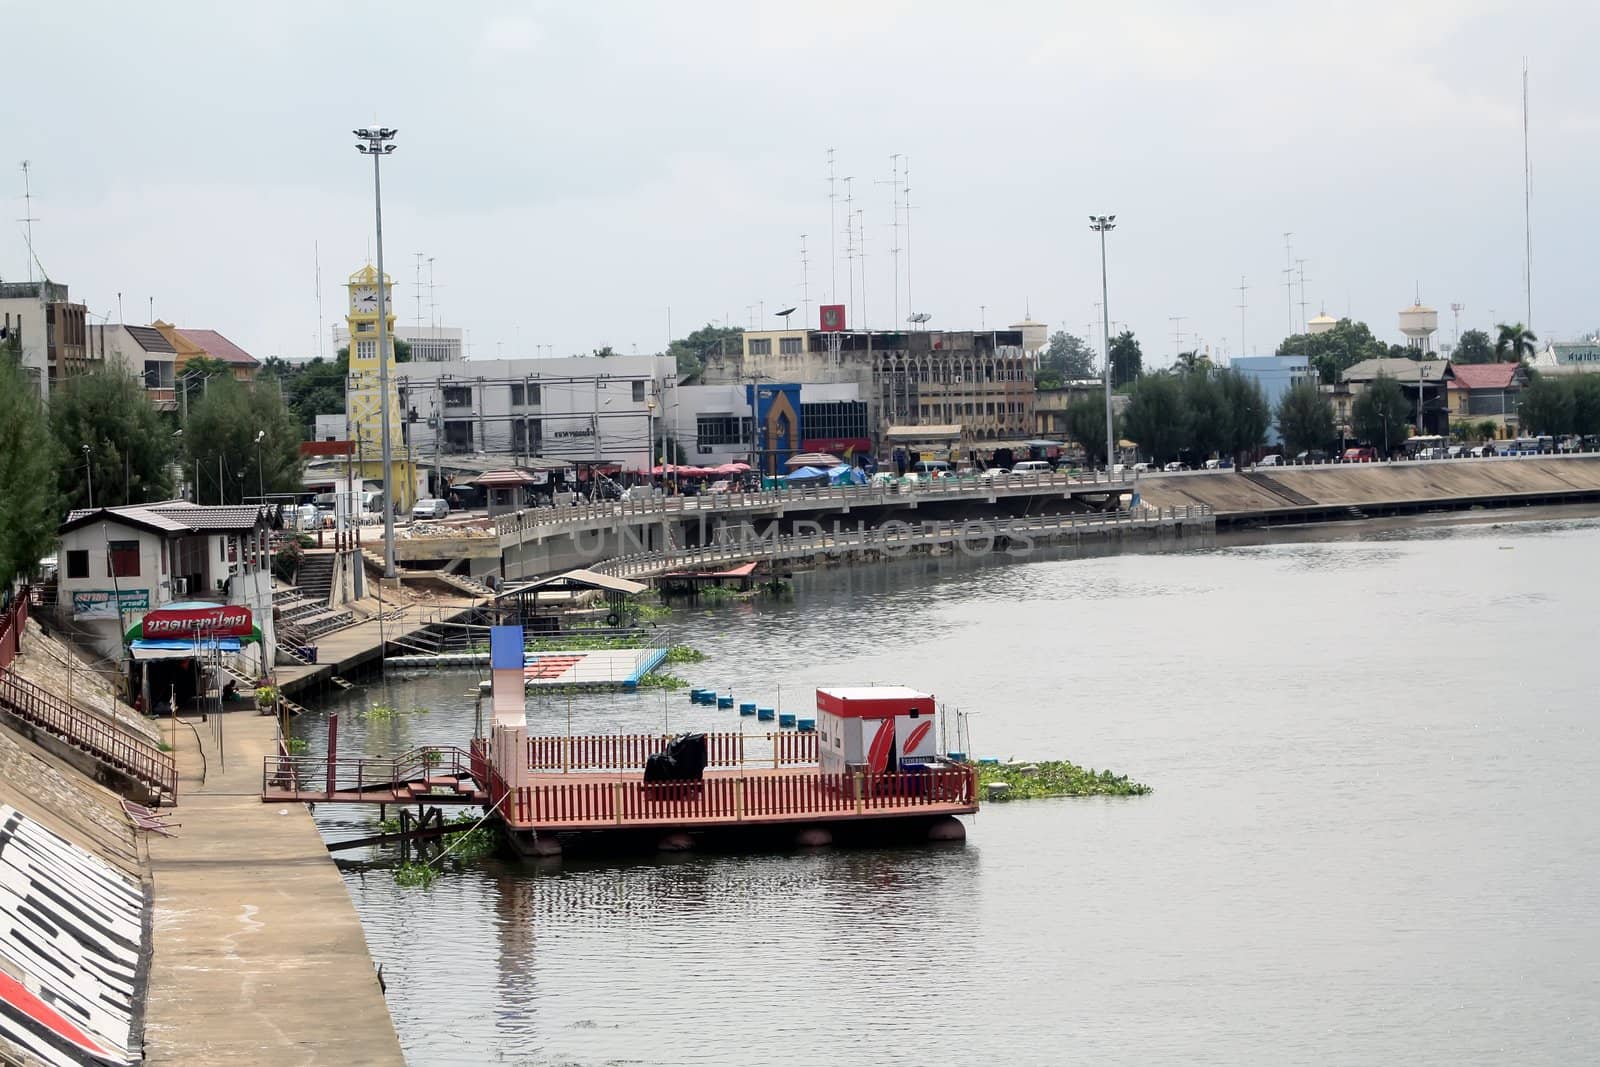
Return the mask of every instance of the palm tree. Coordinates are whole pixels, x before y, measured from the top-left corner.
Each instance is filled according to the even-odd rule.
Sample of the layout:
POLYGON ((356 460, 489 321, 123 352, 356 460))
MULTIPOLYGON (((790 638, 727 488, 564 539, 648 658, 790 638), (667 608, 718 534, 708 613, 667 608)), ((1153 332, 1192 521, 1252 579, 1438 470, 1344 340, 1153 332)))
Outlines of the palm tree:
POLYGON ((1520 362, 1534 355, 1537 337, 1520 322, 1514 325, 1498 324, 1498 336, 1495 346, 1495 362, 1520 362))
POLYGON ((1175 366, 1182 374, 1197 371, 1209 372, 1213 367, 1212 361, 1205 355, 1198 351, 1192 351, 1179 352, 1175 366))

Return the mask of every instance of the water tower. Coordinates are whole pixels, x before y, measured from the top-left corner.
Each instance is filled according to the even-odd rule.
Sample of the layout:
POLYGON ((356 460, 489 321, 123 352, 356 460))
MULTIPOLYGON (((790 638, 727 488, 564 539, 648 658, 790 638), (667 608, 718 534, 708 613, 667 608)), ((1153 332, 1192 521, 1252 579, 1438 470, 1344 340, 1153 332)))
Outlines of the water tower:
POLYGON ((1048 324, 1032 320, 1030 316, 1025 316, 1024 320, 1010 324, 1010 329, 1020 331, 1022 335, 1022 346, 1025 353, 1032 357, 1048 345, 1048 324))
POLYGON ((1406 336, 1408 347, 1415 349, 1426 355, 1433 352, 1432 336, 1438 329, 1438 314, 1436 310, 1422 305, 1419 298, 1413 305, 1399 312, 1399 329, 1406 336))
POLYGON ((1337 325, 1337 320, 1324 311, 1317 316, 1309 320, 1307 324, 1307 332, 1314 335, 1329 332, 1337 325))

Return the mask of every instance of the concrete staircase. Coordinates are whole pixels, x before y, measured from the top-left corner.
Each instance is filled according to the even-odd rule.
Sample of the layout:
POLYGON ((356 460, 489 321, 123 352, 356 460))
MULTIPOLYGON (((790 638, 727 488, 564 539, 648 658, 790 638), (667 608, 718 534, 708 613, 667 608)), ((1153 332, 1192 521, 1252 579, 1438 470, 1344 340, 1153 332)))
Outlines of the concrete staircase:
POLYGON ((332 552, 308 552, 301 557, 296 577, 296 584, 302 598, 319 601, 325 608, 330 604, 333 575, 335 560, 332 552))

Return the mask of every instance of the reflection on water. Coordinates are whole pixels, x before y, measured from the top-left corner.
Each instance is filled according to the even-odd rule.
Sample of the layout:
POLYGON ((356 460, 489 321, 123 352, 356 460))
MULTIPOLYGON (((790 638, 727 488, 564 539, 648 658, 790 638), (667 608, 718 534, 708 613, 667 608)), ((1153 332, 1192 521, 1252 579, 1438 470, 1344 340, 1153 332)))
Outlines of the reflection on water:
MULTIPOLYGON (((489 860, 423 891, 394 889, 385 856, 341 859, 410 1060, 419 1064, 1064 1063, 1593 1062, 1600 1054, 1594 999, 1600 980, 1600 760, 1591 711, 1600 671, 1591 652, 1600 524, 1589 521, 1342 528, 1277 543, 999 565, 955 556, 797 574, 793 598, 681 613, 663 637, 707 650, 707 662, 678 668, 690 681, 796 709, 816 685, 872 681, 913 683, 972 713, 973 748, 983 755, 1069 758, 1126 772, 1157 787, 1152 796, 990 806, 972 820, 966 847, 687 857, 536 867, 489 860)), ((342 698, 342 752, 463 743, 473 730, 473 673, 407 678, 342 698), (401 709, 393 720, 362 719, 359 708, 380 699, 401 709)), ((690 705, 682 692, 533 698, 535 729, 578 732, 735 728, 736 714, 690 705)), ((365 813, 322 807, 316 816, 330 838, 367 826, 365 813)), ((318 750, 325 725, 316 717, 303 725, 318 750)))

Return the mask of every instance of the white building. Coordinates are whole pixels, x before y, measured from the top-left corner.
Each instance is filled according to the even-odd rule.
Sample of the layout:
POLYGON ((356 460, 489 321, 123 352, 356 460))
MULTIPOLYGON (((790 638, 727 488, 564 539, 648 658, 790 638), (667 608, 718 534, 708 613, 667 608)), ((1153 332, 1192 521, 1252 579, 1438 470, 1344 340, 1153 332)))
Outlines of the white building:
POLYGON ((69 301, 67 285, 49 281, 0 283, 0 329, 7 344, 14 340, 19 344, 22 367, 42 396, 47 398, 53 383, 64 376, 85 369, 89 356, 86 343, 86 308, 69 301))
MULTIPOLYGON (((454 327, 405 325, 397 322, 394 328, 395 338, 405 342, 411 347, 411 362, 461 362, 465 358, 463 329, 454 327)), ((350 340, 348 328, 341 326, 333 328, 333 348, 336 353, 339 348, 348 347, 350 340)))
POLYGON ((142 382, 153 405, 159 410, 176 410, 175 373, 177 356, 175 348, 163 333, 155 327, 118 324, 92 325, 88 327, 89 350, 95 358, 103 360, 109 365, 121 367, 129 375, 142 382))
POLYGON ((124 633, 149 612, 175 602, 197 601, 248 606, 262 635, 260 645, 248 645, 240 651, 241 666, 260 675, 264 656, 269 670, 275 650, 267 511, 253 506, 201 506, 181 501, 73 511, 59 530, 59 607, 108 657, 121 658, 124 633))
POLYGON ((655 355, 400 364, 395 371, 402 418, 402 444, 418 464, 426 465, 434 455, 484 454, 511 457, 542 457, 577 464, 615 465, 625 472, 638 472, 650 465, 649 437, 662 413, 662 383, 673 379, 671 360, 655 355))

